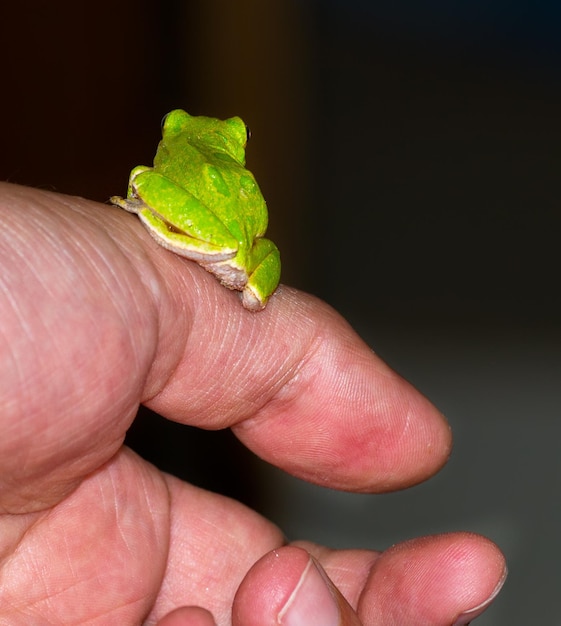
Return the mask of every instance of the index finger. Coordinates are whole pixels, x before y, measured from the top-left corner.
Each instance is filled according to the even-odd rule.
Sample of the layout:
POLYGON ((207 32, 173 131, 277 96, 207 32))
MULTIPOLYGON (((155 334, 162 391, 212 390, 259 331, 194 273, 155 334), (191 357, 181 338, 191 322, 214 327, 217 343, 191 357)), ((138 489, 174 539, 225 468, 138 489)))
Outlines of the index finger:
POLYGON ((117 452, 139 402, 143 402, 169 419, 206 428, 232 427, 241 440, 261 457, 302 478, 328 486, 361 491, 383 491, 411 484, 429 476, 446 460, 450 447, 450 430, 436 409, 375 356, 338 314, 317 299, 282 286, 260 314, 244 310, 235 294, 225 289, 202 268, 159 247, 132 216, 89 201, 2 184, 2 212, 7 223, 0 249, 6 270, 2 276, 2 352, 8 365, 2 386, 2 450, 3 498, 17 509, 24 485, 26 501, 37 492, 45 503, 47 483, 56 499, 117 452), (21 463, 22 453, 31 461, 21 463))

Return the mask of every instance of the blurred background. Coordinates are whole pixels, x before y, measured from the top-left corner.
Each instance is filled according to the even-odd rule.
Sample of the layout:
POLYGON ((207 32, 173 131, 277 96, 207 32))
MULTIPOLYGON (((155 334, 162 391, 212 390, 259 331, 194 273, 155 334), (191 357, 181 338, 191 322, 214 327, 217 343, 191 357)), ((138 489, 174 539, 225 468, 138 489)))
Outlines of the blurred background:
POLYGON ((240 115, 252 129, 247 166, 255 173, 270 207, 270 236, 281 247, 284 282, 321 296, 341 312, 381 357, 418 387, 446 414, 455 432, 455 450, 449 463, 432 481, 403 492, 378 496, 343 494, 307 485, 270 468, 242 448, 229 432, 204 434, 142 411, 129 435, 129 443, 153 463, 195 483, 241 499, 278 523, 290 538, 306 538, 338 547, 383 548, 411 536, 460 529, 483 533, 498 543, 507 555, 511 575, 497 602, 477 623, 483 626, 537 623, 558 624, 561 555, 559 486, 561 477, 561 343, 559 282, 561 217, 559 198, 561 131, 561 4, 475 0, 378 3, 367 0, 197 0, 58 2, 5 3, 0 10, 0 48, 3 60, 0 179, 100 200, 124 192, 131 167, 152 162, 163 114, 174 108, 221 117, 240 115))

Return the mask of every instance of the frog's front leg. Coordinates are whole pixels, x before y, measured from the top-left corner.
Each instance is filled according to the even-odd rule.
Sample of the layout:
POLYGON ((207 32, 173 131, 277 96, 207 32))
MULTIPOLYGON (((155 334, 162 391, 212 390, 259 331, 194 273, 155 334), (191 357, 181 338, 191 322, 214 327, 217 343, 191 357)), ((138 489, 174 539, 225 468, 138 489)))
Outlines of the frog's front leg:
POLYGON ((137 166, 130 173, 126 199, 120 196, 113 196, 109 199, 111 203, 131 213, 139 214, 146 206, 142 200, 136 196, 136 193, 132 183, 139 174, 145 172, 153 171, 153 168, 146 166, 137 166))
POLYGON ((258 238, 255 241, 250 254, 250 270, 247 282, 242 293, 242 303, 244 307, 250 310, 260 310, 264 308, 269 298, 277 287, 280 279, 280 252, 274 243, 270 240, 266 238, 258 238))

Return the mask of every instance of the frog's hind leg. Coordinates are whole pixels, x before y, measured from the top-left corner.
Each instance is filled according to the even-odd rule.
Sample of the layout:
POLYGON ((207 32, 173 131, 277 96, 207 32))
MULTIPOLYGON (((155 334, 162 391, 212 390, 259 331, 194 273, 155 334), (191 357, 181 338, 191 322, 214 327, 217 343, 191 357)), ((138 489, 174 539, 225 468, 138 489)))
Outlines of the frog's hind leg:
POLYGON ((280 254, 278 249, 274 243, 270 240, 265 238, 259 238, 255 242, 251 252, 252 269, 242 293, 242 303, 245 308, 253 311, 257 311, 264 308, 269 298, 277 287, 280 279, 280 254))

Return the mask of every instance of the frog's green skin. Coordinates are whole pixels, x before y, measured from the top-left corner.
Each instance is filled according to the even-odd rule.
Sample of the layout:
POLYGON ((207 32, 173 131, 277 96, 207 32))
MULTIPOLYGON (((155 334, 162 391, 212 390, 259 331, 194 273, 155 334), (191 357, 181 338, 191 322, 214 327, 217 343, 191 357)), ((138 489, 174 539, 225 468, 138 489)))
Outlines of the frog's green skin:
POLYGON ((242 303, 248 310, 261 310, 277 287, 280 276, 280 254, 274 243, 264 237, 268 220, 266 204, 252 173, 245 169, 245 147, 247 140, 247 127, 238 116, 225 120, 190 115, 183 110, 174 110, 164 118, 162 135, 152 167, 138 166, 131 171, 127 199, 115 196, 110 199, 112 203, 128 211, 136 213, 158 243, 178 254, 195 261, 212 273, 228 288, 242 291, 242 303))

